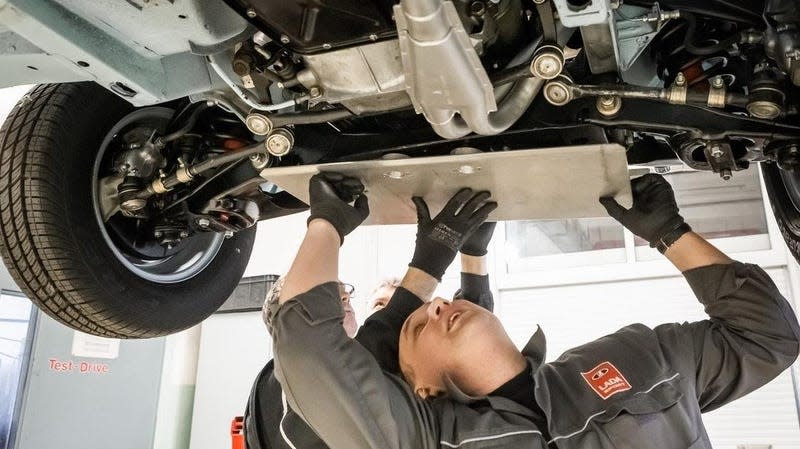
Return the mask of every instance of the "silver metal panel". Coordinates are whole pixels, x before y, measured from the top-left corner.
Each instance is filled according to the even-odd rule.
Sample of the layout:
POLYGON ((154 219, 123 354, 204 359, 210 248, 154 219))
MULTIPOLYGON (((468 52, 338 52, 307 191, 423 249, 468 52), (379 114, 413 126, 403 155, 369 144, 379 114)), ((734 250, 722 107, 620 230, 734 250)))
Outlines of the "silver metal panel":
POLYGON ((557 219, 606 216, 605 210, 598 202, 598 197, 612 195, 626 208, 632 204, 627 162, 624 148, 618 145, 605 144, 503 152, 390 160, 349 162, 306 166, 272 168, 262 171, 262 176, 304 201, 308 202, 308 179, 320 171, 338 172, 360 178, 367 188, 371 213, 366 224, 405 224, 416 223, 416 212, 410 197, 423 196, 428 203, 432 213, 436 213, 460 187, 491 191, 499 206, 489 218, 495 220, 557 219))
POLYGON ((405 92, 405 81, 399 46, 397 40, 391 40, 378 43, 359 46, 333 52, 303 56, 310 70, 314 72, 316 81, 323 91, 323 98, 311 100, 314 104, 323 100, 333 103, 395 92, 405 92))
POLYGON ((23 84, 92 80, 107 88, 114 83, 122 83, 135 92, 134 96, 126 99, 136 106, 143 106, 213 89, 217 81, 210 76, 203 56, 230 46, 248 30, 248 24, 222 1, 212 2, 205 0, 143 1, 91 0, 0 0, 0 26, 4 32, 0 35, 0 64, 10 69, 0 73, 0 87, 23 84))

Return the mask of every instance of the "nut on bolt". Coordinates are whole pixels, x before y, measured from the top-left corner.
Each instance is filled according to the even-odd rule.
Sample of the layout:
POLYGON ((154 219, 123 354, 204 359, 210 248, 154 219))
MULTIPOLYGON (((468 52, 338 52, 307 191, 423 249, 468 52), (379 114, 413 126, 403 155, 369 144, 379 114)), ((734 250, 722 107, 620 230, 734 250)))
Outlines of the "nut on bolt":
POLYGON ((606 117, 613 117, 617 115, 620 111, 622 106, 622 99, 617 96, 602 96, 597 98, 596 105, 597 110, 601 114, 606 117))
POLYGON ((210 220, 206 218, 201 218, 197 220, 197 225, 202 228, 207 228, 210 224, 210 220))
POLYGON ((251 18, 255 18, 257 15, 257 13, 254 8, 248 8, 246 12, 247 17, 251 18))
POLYGON ((550 103, 556 106, 563 106, 569 103, 573 98, 572 92, 568 83, 569 81, 562 77, 547 83, 544 88, 544 95, 546 100, 550 103))
POLYGON ((250 155, 250 159, 254 168, 257 170, 262 170, 270 165, 270 159, 268 153, 260 153, 256 154, 250 155))
POLYGON ((258 113, 251 113, 245 118, 245 123, 249 131, 256 135, 267 135, 272 131, 273 125, 270 119, 266 116, 262 114, 258 113))
POLYGON ((559 47, 552 45, 545 45, 537 50, 530 67, 531 72, 535 77, 546 80, 554 79, 562 72, 564 65, 564 56, 563 52, 559 47))
POLYGON ((286 155, 292 150, 294 143, 294 136, 287 128, 279 128, 274 130, 266 139, 266 147, 268 152, 274 156, 279 157, 286 155))
POLYGON ((676 86, 681 87, 685 86, 687 81, 685 76, 683 72, 679 72, 676 76, 674 81, 676 86))
POLYGON ((319 86, 314 86, 309 89, 309 95, 313 98, 318 98, 322 96, 322 90, 319 86))
POLYGON ((716 159, 720 158, 724 155, 724 151, 722 150, 721 146, 717 145, 715 145, 711 147, 710 152, 711 156, 716 159))

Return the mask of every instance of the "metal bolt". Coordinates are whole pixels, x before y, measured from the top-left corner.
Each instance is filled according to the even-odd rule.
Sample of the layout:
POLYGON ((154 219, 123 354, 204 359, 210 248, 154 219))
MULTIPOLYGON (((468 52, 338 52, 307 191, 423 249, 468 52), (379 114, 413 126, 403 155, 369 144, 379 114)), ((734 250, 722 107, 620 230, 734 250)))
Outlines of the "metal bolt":
POLYGON ((181 233, 179 234, 181 238, 187 238, 189 236, 189 232, 185 230, 179 232, 181 233))
POLYGON ((713 158, 717 159, 721 158, 724 154, 724 152, 720 146, 719 145, 715 145, 711 147, 710 153, 713 158))
POLYGON ((157 238, 161 238, 163 236, 163 232, 161 231, 155 231, 154 233, 154 237, 157 238))
POLYGON ((234 234, 234 232, 232 231, 225 231, 224 236, 225 239, 227 239, 231 238, 234 234))
POLYGON ((290 39, 287 35, 283 34, 285 35, 281 35, 280 40, 283 44, 287 44, 290 43, 290 39))
POLYGON ((322 47, 327 50, 332 48, 332 45, 328 43, 323 43, 322 47))
POLYGON ((258 170, 261 170, 269 166, 270 162, 269 155, 265 153, 261 153, 250 156, 250 159, 254 168, 258 170))
POLYGON ((280 128, 273 131, 266 139, 266 147, 268 152, 276 157, 280 157, 287 154, 292 150, 294 143, 294 136, 288 129, 280 128))
POLYGON ((563 106, 570 102, 572 99, 571 93, 567 85, 561 81, 552 81, 545 85, 544 92, 545 99, 552 104, 556 106, 563 106))
POLYGON ((730 169, 721 169, 720 172, 720 176, 723 180, 727 181, 731 179, 732 177, 732 173, 730 169))
POLYGON ((679 72, 676 76, 674 81, 676 86, 681 87, 682 87, 686 85, 686 78, 683 72, 679 72))
POLYGON ((470 6, 470 11, 472 15, 477 16, 482 16, 485 14, 486 10, 486 5, 481 1, 473 1, 470 6))
POLYGON ((545 3, 546 0, 533 0, 533 3, 538 5, 541 4, 545 3))
POLYGON ((369 37, 369 39, 373 41, 377 41, 378 39, 378 35, 376 34, 370 34, 369 37))
POLYGON ((724 87, 725 83, 722 77, 721 76, 717 76, 713 78, 712 82, 712 86, 717 89, 724 87))
POLYGON ((602 96, 597 98, 596 106, 597 110, 604 116, 609 117, 613 117, 617 115, 620 111, 622 106, 622 101, 620 97, 616 96, 602 96))
POLYGON ((559 48, 552 46, 544 47, 538 51, 531 64, 531 73, 538 78, 547 80, 556 78, 563 70, 564 63, 563 54, 559 48))
POLYGON ((205 218, 201 218, 197 220, 197 225, 201 227, 201 228, 205 228, 209 226, 211 221, 205 218))
POLYGON ((246 12, 246 14, 249 18, 253 18, 257 17, 257 13, 254 8, 248 8, 246 12))
POLYGON ((309 89, 309 95, 313 98, 317 98, 321 96, 322 95, 322 91, 319 87, 315 86, 314 86, 309 89))
POLYGON ((266 116, 262 114, 256 113, 251 113, 245 118, 245 123, 247 127, 253 134, 260 135, 265 135, 269 134, 273 126, 271 120, 266 116))

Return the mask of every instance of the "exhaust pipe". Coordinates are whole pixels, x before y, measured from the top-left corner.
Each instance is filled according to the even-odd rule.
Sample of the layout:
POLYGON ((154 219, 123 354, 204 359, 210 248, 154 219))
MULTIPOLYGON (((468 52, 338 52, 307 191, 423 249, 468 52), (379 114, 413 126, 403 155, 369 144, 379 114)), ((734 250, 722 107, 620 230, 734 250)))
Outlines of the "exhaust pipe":
POLYGON ((494 89, 452 2, 444 0, 402 0, 394 8, 405 78, 406 88, 417 113, 422 113, 438 134, 447 139, 460 138, 472 132, 484 135, 494 135, 503 132, 515 123, 527 109, 542 87, 544 81, 536 78, 528 78, 518 81, 498 105, 494 89))

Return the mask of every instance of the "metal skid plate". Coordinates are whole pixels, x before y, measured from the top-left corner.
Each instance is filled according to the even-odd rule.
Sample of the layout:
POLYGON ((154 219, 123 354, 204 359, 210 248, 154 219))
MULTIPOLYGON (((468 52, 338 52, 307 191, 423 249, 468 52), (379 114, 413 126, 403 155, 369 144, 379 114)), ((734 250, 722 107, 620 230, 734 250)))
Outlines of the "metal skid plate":
POLYGON ((594 145, 432 157, 350 162, 315 165, 269 168, 261 172, 261 176, 304 201, 308 202, 308 180, 317 172, 337 172, 360 178, 365 185, 370 202, 370 215, 366 224, 416 224, 416 212, 410 197, 423 196, 428 204, 432 214, 437 213, 450 197, 461 187, 491 191, 499 206, 490 216, 491 220, 559 219, 606 216, 606 212, 597 199, 602 196, 614 196, 624 207, 630 207, 632 201, 625 149, 617 144, 594 145))

